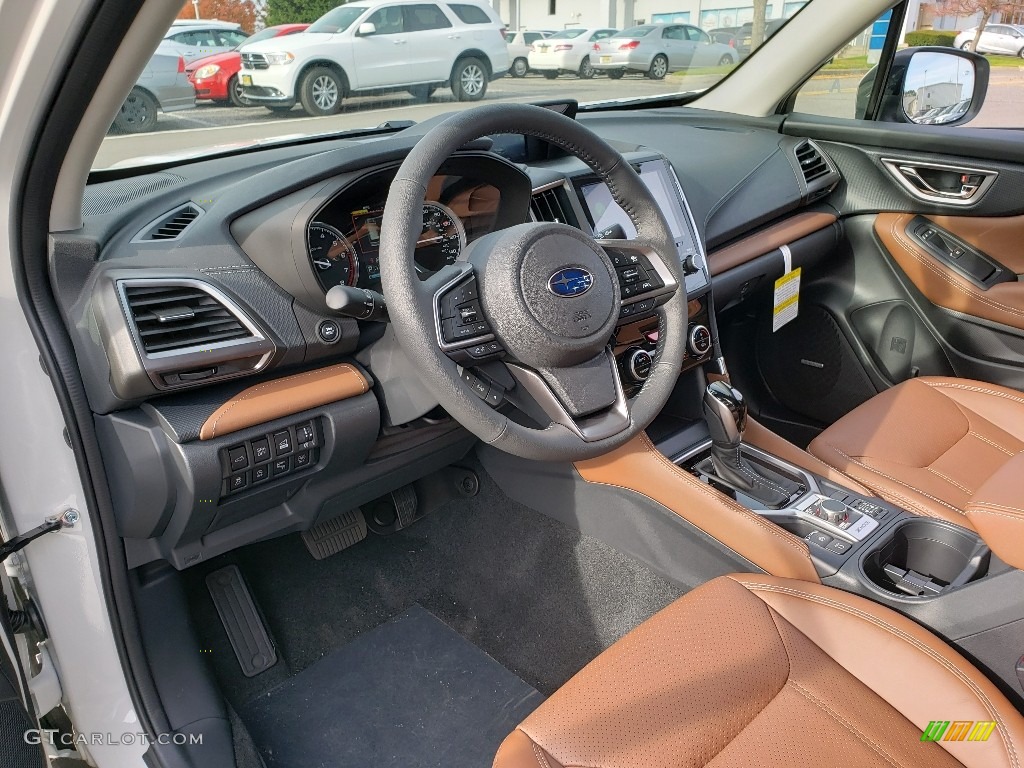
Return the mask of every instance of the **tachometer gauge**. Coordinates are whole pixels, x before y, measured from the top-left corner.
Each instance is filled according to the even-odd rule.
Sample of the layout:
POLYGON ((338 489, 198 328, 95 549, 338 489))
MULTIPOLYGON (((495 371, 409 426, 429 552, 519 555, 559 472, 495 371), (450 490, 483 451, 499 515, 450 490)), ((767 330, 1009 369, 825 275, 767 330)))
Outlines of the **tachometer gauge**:
POLYGON ((423 229, 416 247, 415 258, 417 264, 423 271, 436 272, 447 265, 454 264, 466 246, 466 233, 462 222, 449 208, 437 202, 426 202, 423 209, 423 229))
POLYGON ((359 262, 357 253, 351 243, 335 228, 325 224, 313 223, 309 228, 307 237, 309 256, 322 287, 326 290, 338 285, 356 286, 359 278, 359 262))

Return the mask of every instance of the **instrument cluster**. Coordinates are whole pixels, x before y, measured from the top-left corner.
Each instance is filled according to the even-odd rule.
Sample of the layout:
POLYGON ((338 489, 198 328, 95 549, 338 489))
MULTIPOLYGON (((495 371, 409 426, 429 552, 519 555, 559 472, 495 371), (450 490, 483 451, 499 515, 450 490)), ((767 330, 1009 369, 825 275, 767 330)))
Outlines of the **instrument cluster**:
MULTIPOLYGON (((307 230, 307 245, 310 262, 324 292, 339 284, 379 290, 380 285, 379 250, 383 213, 393 172, 371 174, 338 193, 311 221, 307 230)), ((491 184, 460 175, 439 174, 431 181, 423 208, 422 230, 413 255, 417 268, 424 278, 457 261, 468 243, 493 230, 497 221, 501 199, 501 192, 491 184)))

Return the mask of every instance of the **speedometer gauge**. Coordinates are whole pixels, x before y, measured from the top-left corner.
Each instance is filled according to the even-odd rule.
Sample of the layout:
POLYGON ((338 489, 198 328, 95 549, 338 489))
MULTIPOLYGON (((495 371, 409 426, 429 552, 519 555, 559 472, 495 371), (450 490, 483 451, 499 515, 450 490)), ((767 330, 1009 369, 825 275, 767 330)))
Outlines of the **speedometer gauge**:
POLYGON ((426 202, 423 209, 423 229, 416 246, 415 261, 423 271, 436 272, 447 265, 454 264, 466 246, 466 231, 461 221, 447 206, 434 202, 426 202))
POLYGON ((326 290, 338 285, 356 286, 359 278, 359 262, 357 254, 351 243, 335 228, 325 224, 312 223, 308 231, 308 249, 310 258, 322 287, 326 290))

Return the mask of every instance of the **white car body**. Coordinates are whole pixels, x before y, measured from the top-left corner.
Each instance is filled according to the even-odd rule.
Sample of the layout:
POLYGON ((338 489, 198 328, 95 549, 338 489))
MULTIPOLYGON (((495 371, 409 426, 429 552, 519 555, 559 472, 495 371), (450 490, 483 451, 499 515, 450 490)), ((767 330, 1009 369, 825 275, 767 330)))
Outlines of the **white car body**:
POLYGON ((648 73, 653 79, 660 79, 670 72, 686 70, 695 67, 709 67, 738 64, 739 54, 735 49, 727 45, 713 42, 707 33, 694 26, 685 24, 668 24, 664 25, 643 25, 624 31, 621 35, 599 43, 594 67, 597 71, 620 72, 628 71, 648 73))
MULTIPOLYGON (((988 24, 982 34, 977 47, 977 53, 1012 55, 1024 58, 1024 26, 1004 24, 988 24)), ((963 49, 969 48, 977 36, 977 27, 962 31, 955 39, 955 47, 963 49)))
POLYGON ((467 55, 483 60, 491 80, 504 76, 509 68, 509 53, 503 34, 504 25, 491 8, 478 0, 462 0, 456 3, 427 3, 410 0, 370 1, 341 6, 335 10, 361 11, 345 28, 334 32, 317 32, 318 21, 302 34, 262 41, 241 48, 242 66, 239 76, 246 98, 255 103, 271 106, 289 106, 299 102, 303 76, 314 67, 325 67, 342 74, 346 92, 407 89, 414 86, 437 87, 450 82, 456 62, 467 55), (379 22, 403 17, 403 7, 433 5, 447 22, 447 26, 425 30, 391 31, 394 27, 379 22), (488 23, 464 23, 452 7, 470 6, 487 15, 488 23), (374 34, 359 34, 365 24, 376 24, 374 34))
POLYGON ((593 65, 595 45, 600 41, 612 37, 618 31, 610 28, 598 28, 578 29, 564 30, 534 44, 528 57, 530 69, 556 75, 563 72, 577 73, 584 77, 592 76, 592 71, 588 74, 584 68, 584 60, 593 65))
POLYGON ((510 64, 510 73, 516 77, 521 77, 528 73, 529 69, 528 58, 534 44, 554 34, 547 31, 522 30, 520 31, 506 33, 510 64))

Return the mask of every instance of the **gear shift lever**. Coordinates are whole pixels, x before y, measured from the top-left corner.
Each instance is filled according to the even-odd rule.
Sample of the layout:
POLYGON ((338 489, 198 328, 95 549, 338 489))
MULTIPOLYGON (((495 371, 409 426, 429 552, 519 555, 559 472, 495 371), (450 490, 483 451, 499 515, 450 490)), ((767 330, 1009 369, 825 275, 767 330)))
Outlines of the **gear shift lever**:
POLYGON ((736 490, 772 508, 781 508, 799 488, 783 478, 769 479, 744 458, 741 450, 743 434, 747 423, 747 407, 742 394, 723 381, 717 381, 708 385, 704 395, 703 410, 712 441, 712 463, 717 477, 736 490))

